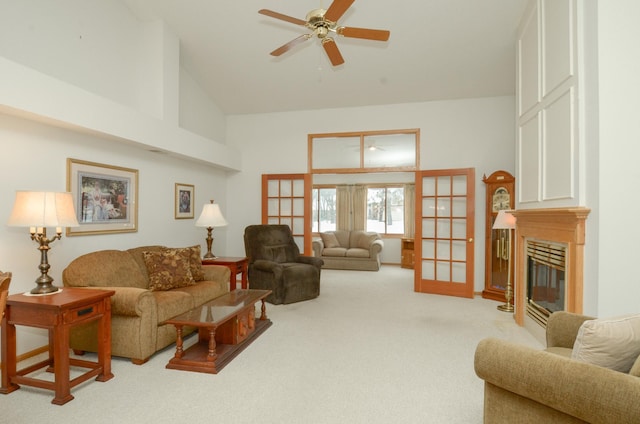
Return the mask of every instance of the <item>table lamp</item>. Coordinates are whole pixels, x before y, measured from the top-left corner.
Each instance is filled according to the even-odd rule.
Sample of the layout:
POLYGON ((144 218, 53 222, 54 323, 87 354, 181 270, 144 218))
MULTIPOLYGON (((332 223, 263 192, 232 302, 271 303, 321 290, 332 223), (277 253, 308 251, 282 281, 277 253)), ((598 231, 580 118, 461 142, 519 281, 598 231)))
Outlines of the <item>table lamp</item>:
POLYGON ((57 292, 59 288, 52 285, 53 279, 47 274, 50 267, 47 254, 51 243, 62 238, 62 227, 75 227, 79 225, 74 211, 72 194, 64 192, 51 192, 17 191, 13 209, 6 225, 20 227, 29 227, 32 240, 36 241, 39 245, 38 249, 41 253, 41 261, 39 267, 41 274, 35 281, 37 285, 30 294, 45 294, 57 292), (47 227, 56 227, 56 234, 52 239, 47 238, 47 227))
POLYGON ((500 310, 506 312, 513 312, 514 308, 512 302, 513 292, 511 278, 511 230, 515 228, 516 220, 515 216, 510 213, 510 211, 504 210, 500 210, 493 225, 493 229, 507 230, 507 243, 508 247, 507 258, 507 285, 505 293, 506 304, 496 307, 500 310))
POLYGON ((207 252, 202 259, 216 259, 217 257, 212 252, 212 248, 213 238, 212 233, 214 227, 220 227, 228 225, 228 224, 221 212, 218 204, 214 204, 212 199, 209 204, 205 204, 202 210, 202 212, 195 224, 198 227, 207 227, 208 235, 206 239, 207 245, 207 252))

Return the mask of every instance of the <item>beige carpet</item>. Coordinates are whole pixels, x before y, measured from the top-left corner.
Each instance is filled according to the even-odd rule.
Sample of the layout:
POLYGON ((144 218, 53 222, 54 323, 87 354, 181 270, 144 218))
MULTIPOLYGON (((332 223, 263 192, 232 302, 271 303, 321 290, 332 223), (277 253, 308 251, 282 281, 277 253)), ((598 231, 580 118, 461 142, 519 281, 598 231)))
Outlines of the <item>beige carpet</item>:
POLYGON ((539 348, 543 347, 525 330, 517 326, 510 315, 496 310, 497 302, 477 298, 465 299, 413 293, 413 271, 384 265, 381 272, 323 270, 320 298, 291 305, 266 306, 273 325, 217 375, 212 375, 164 369, 173 354, 173 347, 156 354, 146 365, 136 366, 124 359, 113 358, 112 365, 115 378, 105 383, 89 381, 71 390, 75 399, 63 406, 51 405, 52 392, 25 386, 9 395, 0 395, 0 423, 182 423, 186 422, 245 423, 482 423, 483 384, 473 371, 473 355, 478 341, 490 335, 539 348))

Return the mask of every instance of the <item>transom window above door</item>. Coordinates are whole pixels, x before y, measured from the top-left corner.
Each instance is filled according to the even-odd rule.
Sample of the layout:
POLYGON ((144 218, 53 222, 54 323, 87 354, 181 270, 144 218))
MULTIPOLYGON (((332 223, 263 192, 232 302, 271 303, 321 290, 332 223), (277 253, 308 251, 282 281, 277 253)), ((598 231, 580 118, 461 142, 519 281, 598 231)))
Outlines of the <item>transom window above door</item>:
POLYGON ((310 134, 308 138, 309 160, 309 172, 314 173, 369 172, 404 171, 414 171, 419 169, 419 129, 376 131, 320 134, 310 134))

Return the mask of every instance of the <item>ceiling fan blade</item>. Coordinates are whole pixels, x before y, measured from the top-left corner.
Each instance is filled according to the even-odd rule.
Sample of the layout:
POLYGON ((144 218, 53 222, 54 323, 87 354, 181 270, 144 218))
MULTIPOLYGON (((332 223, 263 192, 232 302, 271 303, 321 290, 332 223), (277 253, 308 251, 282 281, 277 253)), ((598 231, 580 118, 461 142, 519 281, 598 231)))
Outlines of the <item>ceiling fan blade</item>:
POLYGON ((257 12, 259 13, 273 18, 278 19, 298 25, 302 26, 306 25, 306 21, 285 15, 280 13, 265 9, 262 9, 257 12))
POLYGON ((325 19, 335 23, 340 19, 347 10, 354 2, 356 0, 334 0, 330 7, 326 10, 324 17, 325 19))
POLYGON ((390 31, 386 30, 369 29, 365 28, 345 27, 340 27, 335 31, 340 35, 346 37, 355 38, 366 39, 378 41, 387 41, 390 36, 390 31))
POLYGON ((322 40, 322 45, 329 59, 333 66, 337 66, 343 64, 344 60, 333 38, 327 37, 322 40))
POLYGON ((283 54, 299 44, 307 40, 311 37, 311 34, 304 34, 300 36, 287 43, 271 52, 270 54, 273 56, 279 56, 283 54))

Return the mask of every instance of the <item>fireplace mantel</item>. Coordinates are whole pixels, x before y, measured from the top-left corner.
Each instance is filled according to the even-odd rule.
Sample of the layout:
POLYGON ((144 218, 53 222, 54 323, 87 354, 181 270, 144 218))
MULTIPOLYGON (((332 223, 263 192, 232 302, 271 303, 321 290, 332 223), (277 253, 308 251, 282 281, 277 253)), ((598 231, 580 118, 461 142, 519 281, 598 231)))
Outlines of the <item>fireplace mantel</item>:
POLYGON ((515 320, 520 326, 524 325, 525 316, 526 286, 526 239, 533 239, 567 244, 566 292, 566 308, 568 312, 582 313, 583 303, 583 277, 584 263, 585 221, 591 209, 582 207, 569 208, 525 209, 513 211, 512 214, 517 218, 516 225, 516 242, 515 253, 516 267, 514 284, 515 292, 515 320))

